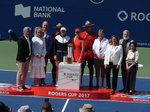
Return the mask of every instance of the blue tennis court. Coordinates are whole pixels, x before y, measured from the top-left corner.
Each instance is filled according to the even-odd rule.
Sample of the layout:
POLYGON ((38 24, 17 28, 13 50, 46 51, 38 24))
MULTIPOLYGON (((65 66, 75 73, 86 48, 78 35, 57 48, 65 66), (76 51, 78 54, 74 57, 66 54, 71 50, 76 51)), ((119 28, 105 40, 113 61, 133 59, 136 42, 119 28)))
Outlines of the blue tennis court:
MULTIPOLYGON (((133 111, 140 112, 148 112, 150 109, 149 103, 139 103, 135 102, 117 101, 108 99, 104 100, 90 100, 74 99, 56 98, 48 98, 51 100, 49 100, 53 107, 55 112, 78 112, 79 108, 81 108, 85 103, 89 103, 93 105, 93 109, 97 112, 135 112, 133 111)), ((6 105, 12 107, 13 111, 13 112, 17 112, 17 110, 20 106, 25 105, 29 105, 34 112, 39 112, 41 108, 42 103, 43 103, 45 98, 47 98, 48 97, 44 97, 32 95, 0 95, 0 101, 4 102, 6 105)), ((15 84, 16 78, 16 71, 2 71, 1 69, 0 74, 1 75, 0 82, 3 83, 10 83, 15 84)), ((137 78, 136 89, 136 91, 149 91, 150 79, 146 78, 137 78)), ((28 85, 32 85, 34 80, 28 77, 27 76, 26 84, 28 85)), ((47 73, 46 83, 51 83, 51 73, 47 73)), ((89 79, 88 75, 84 75, 83 80, 83 84, 88 84, 88 79, 89 79)), ((119 77, 117 90, 121 89, 122 87, 121 77, 119 77)))

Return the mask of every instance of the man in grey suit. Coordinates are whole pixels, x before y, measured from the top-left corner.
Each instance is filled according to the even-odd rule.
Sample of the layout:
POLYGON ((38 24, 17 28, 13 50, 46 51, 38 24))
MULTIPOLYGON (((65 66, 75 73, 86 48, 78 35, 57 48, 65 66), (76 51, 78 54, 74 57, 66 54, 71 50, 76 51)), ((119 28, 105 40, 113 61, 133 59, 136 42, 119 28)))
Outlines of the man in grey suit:
POLYGON ((129 38, 130 34, 131 33, 127 30, 124 30, 123 33, 123 39, 120 39, 119 44, 122 45, 123 49, 123 58, 121 66, 122 78, 123 85, 123 89, 121 90, 119 90, 119 92, 123 92, 125 88, 126 80, 126 58, 129 48, 129 44, 134 41, 129 38))

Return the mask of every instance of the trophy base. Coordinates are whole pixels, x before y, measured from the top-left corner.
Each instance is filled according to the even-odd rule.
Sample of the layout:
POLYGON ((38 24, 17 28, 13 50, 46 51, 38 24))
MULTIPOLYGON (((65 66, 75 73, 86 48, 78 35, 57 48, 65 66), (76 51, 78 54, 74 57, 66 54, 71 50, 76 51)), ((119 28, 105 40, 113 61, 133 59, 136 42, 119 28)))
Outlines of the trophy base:
POLYGON ((69 58, 68 56, 67 64, 72 64, 72 58, 69 58))

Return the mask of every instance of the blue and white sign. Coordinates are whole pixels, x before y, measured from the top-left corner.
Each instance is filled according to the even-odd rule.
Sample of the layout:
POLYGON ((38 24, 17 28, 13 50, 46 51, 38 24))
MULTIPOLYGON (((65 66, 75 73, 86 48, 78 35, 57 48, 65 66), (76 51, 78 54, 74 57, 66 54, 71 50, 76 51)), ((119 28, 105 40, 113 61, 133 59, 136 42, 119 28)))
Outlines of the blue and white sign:
POLYGON ((74 37, 74 28, 80 28, 84 30, 83 26, 87 20, 91 21, 94 25, 92 30, 97 33, 99 29, 104 29, 106 38, 110 38, 114 34, 119 36, 120 40, 122 37, 122 32, 126 29, 130 31, 130 38, 136 41, 139 46, 150 47, 150 40, 149 36, 150 28, 150 9, 149 7, 150 1, 146 0, 138 0, 134 1, 128 0, 76 0, 46 0, 42 1, 38 0, 32 0, 28 1, 22 0, 14 0, 16 1, 8 0, 0 0, 0 11, 1 15, 0 20, 0 40, 8 40, 10 37, 8 33, 8 29, 12 29, 19 39, 22 34, 22 29, 26 26, 32 27, 32 33, 34 28, 41 25, 43 21, 48 21, 50 24, 49 29, 52 33, 56 33, 54 28, 58 22, 62 23, 67 28, 67 32, 70 37, 74 37))

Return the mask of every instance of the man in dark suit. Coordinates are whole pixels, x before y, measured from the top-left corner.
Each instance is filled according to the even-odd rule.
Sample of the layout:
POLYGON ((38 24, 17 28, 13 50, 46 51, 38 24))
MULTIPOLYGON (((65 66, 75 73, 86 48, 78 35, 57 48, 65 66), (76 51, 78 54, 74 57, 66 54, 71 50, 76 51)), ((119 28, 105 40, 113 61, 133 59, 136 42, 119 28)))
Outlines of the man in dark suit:
POLYGON ((29 27, 25 27, 23 30, 23 36, 20 37, 17 43, 18 45, 18 50, 16 59, 17 61, 18 68, 16 82, 18 89, 21 90, 27 89, 29 88, 25 87, 26 76, 27 76, 29 64, 31 57, 31 43, 29 37, 31 30, 31 28, 29 27))
POLYGON ((129 48, 129 44, 134 41, 129 38, 130 34, 131 33, 127 30, 124 30, 123 33, 123 39, 120 39, 119 44, 122 45, 123 49, 123 58, 121 66, 122 78, 123 85, 123 89, 121 90, 118 91, 120 92, 124 91, 126 82, 126 58, 129 48))
MULTIPOLYGON (((48 21, 44 21, 42 24, 42 29, 44 33, 44 37, 42 38, 45 38, 46 45, 46 49, 45 62, 46 65, 44 69, 45 69, 45 74, 46 72, 46 70, 48 62, 48 58, 50 54, 50 50, 52 45, 52 39, 51 34, 48 30, 49 25, 48 21)), ((41 78, 40 80, 40 84, 45 85, 43 84, 47 84, 45 82, 45 78, 41 78)))

